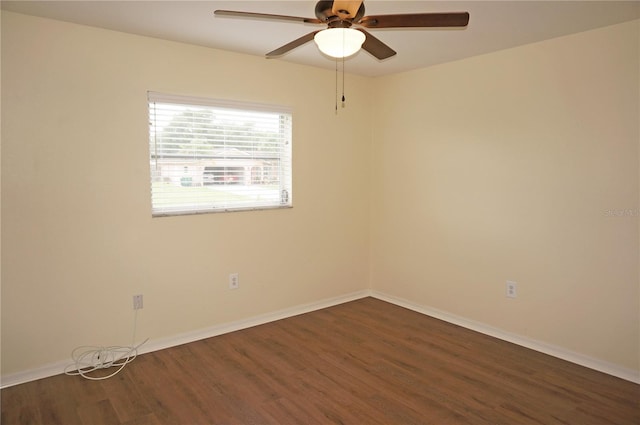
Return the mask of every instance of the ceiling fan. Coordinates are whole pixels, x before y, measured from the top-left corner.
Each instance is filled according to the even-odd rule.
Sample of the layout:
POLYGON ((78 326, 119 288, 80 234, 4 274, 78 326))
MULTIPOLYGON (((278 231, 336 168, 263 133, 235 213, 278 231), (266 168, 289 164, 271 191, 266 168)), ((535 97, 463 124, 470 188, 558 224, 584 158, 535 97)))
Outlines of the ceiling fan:
POLYGON ((467 26, 469 19, 469 12, 433 13, 421 13, 365 16, 365 7, 362 0, 358 1, 321 0, 316 3, 315 10, 316 18, 309 18, 281 15, 225 10, 217 10, 213 13, 218 16, 271 19, 297 22, 302 23, 327 25, 326 29, 311 32, 266 54, 266 58, 274 58, 282 55, 314 39, 322 52, 334 58, 343 58, 354 54, 361 48, 380 60, 387 59, 397 53, 383 42, 372 35, 364 29, 393 28, 463 27, 467 26))

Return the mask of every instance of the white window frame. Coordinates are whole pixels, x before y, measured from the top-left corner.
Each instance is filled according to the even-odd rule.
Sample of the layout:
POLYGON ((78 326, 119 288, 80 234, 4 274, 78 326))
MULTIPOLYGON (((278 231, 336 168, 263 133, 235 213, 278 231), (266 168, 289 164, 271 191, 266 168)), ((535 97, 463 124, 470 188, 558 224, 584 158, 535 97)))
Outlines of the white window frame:
POLYGON ((292 112, 290 107, 148 92, 149 120, 149 147, 152 217, 205 213, 288 208, 293 207, 292 186, 292 112))

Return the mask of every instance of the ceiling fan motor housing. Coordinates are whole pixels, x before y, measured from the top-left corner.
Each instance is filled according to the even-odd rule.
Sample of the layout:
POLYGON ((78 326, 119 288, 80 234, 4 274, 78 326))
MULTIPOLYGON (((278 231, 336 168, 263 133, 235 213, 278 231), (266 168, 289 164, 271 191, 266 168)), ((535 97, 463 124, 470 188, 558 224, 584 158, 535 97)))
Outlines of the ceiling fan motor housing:
MULTIPOLYGON (((317 2, 315 9, 315 16, 321 21, 330 24, 337 21, 349 22, 349 27, 352 21, 359 21, 364 16, 365 10, 364 2, 361 4, 355 16, 351 16, 347 10, 340 10, 334 13, 333 8, 334 2, 330 0, 322 0, 317 2)), ((333 27, 348 27, 345 25, 336 25, 333 27)))

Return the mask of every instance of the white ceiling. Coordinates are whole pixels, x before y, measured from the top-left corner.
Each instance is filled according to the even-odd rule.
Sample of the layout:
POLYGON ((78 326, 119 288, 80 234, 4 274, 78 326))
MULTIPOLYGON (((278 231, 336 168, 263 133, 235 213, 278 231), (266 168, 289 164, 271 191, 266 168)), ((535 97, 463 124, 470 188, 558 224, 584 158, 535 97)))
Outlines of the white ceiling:
MULTIPOLYGON (((386 29, 370 30, 371 33, 397 51, 397 55, 381 62, 363 50, 346 61, 346 71, 366 76, 379 76, 428 66, 640 18, 640 1, 391 1, 365 0, 366 15, 394 14, 420 12, 444 12, 467 11, 471 14, 469 24, 466 29, 386 29)), ((45 1, 3 1, 1 9, 131 33, 260 56, 297 38, 322 27, 317 25, 257 19, 215 17, 213 11, 217 9, 257 12, 314 18, 315 1, 45 1)), ((318 51, 314 43, 310 42, 275 60, 280 60, 332 69, 336 64, 318 51)))

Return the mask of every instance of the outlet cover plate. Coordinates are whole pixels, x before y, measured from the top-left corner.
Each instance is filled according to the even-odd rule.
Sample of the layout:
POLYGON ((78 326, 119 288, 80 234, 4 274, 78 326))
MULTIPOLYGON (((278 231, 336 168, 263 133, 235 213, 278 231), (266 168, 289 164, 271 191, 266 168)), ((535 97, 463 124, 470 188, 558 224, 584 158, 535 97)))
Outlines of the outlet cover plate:
POLYGON ((140 295, 134 295, 133 298, 133 306, 134 310, 142 309, 143 307, 143 295, 139 294, 140 295))
POLYGON ((238 289, 239 287, 239 274, 237 273, 232 273, 230 274, 229 275, 229 289, 238 289))

